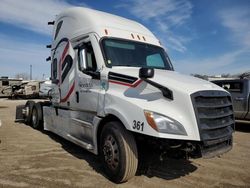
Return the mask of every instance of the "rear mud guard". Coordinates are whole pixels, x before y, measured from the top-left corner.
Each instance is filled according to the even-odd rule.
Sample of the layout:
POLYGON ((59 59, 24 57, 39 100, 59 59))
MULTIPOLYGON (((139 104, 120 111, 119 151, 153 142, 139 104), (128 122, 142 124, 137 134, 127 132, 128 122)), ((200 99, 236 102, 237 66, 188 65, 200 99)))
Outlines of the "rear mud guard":
POLYGON ((25 107, 25 105, 18 105, 16 108, 16 113, 15 122, 24 122, 24 118, 23 111, 25 107))

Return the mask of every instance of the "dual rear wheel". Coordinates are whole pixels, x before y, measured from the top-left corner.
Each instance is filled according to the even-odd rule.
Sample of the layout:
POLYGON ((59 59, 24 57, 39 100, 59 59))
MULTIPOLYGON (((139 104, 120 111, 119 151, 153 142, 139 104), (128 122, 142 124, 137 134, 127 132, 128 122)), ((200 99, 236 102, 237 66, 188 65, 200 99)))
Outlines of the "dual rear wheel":
POLYGON ((41 130, 43 127, 43 116, 41 103, 36 103, 33 101, 27 101, 25 105, 25 114, 24 119, 25 123, 32 126, 33 128, 41 130))

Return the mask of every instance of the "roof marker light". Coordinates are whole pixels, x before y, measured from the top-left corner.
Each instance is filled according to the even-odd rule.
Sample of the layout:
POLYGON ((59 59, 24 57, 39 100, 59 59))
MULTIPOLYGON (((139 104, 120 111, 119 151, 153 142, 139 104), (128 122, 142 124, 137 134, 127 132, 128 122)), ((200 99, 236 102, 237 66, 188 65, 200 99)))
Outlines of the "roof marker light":
POLYGON ((134 39, 134 35, 131 33, 132 38, 134 39))
POLYGON ((145 42, 146 40, 146 38, 144 36, 142 37, 145 42))
POLYGON ((140 41, 140 36, 138 35, 137 36, 137 37, 140 41))

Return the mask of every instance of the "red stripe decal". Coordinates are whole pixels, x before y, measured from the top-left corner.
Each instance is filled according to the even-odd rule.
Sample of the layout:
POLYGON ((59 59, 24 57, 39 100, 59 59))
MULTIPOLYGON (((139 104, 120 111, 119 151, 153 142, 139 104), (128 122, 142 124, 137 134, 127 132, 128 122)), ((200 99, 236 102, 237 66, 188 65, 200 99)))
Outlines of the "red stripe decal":
POLYGON ((64 60, 66 56, 66 52, 68 51, 69 47, 69 42, 67 42, 67 44, 64 49, 64 50, 60 59, 59 66, 59 85, 61 85, 61 73, 62 69, 61 71, 62 67, 62 63, 64 60))
POLYGON ((75 80, 69 91, 67 95, 65 95, 67 96, 60 100, 62 101, 59 102, 66 102, 74 90, 75 84, 75 80))
POLYGON ((136 87, 142 82, 142 80, 138 80, 132 84, 130 84, 122 82, 109 80, 110 83, 112 83, 126 86, 135 88, 136 87))
POLYGON ((66 55, 67 50, 68 52, 69 46, 69 42, 67 42, 67 44, 63 52, 61 59, 61 64, 64 60, 66 55))

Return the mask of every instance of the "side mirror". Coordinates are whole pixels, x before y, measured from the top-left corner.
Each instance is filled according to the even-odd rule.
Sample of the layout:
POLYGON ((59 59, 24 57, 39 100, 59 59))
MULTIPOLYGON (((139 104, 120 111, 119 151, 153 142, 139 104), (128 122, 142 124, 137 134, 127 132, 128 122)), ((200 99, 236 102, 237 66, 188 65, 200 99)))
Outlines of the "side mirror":
POLYGON ((145 79, 154 77, 154 69, 152 68, 140 68, 139 72, 139 76, 141 79, 145 79))

